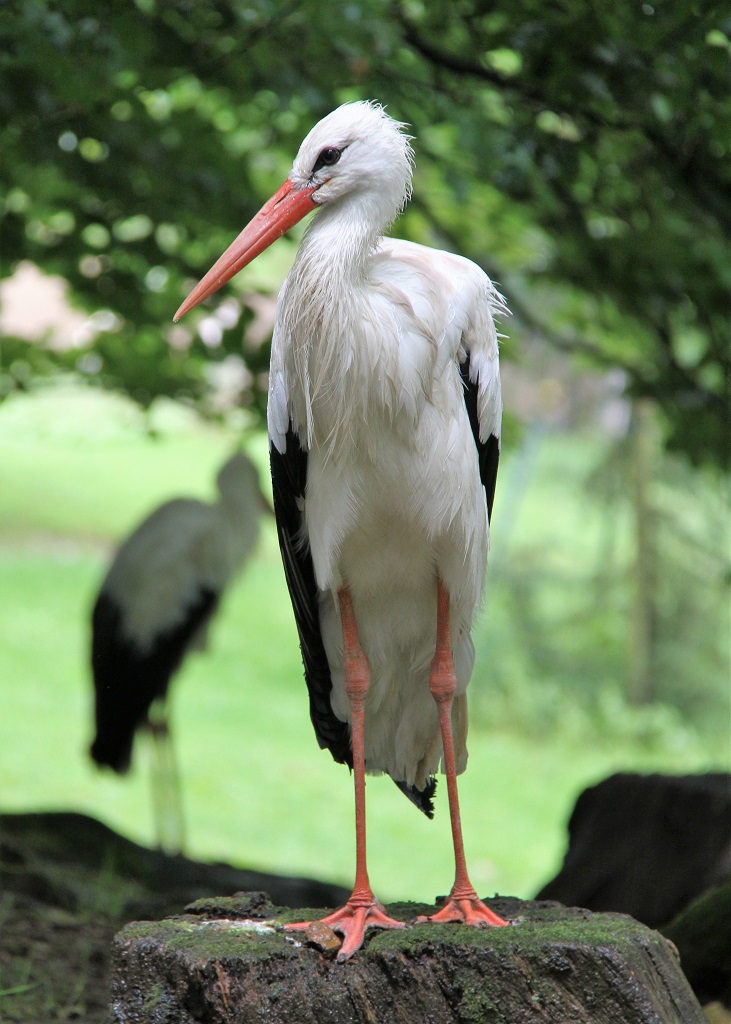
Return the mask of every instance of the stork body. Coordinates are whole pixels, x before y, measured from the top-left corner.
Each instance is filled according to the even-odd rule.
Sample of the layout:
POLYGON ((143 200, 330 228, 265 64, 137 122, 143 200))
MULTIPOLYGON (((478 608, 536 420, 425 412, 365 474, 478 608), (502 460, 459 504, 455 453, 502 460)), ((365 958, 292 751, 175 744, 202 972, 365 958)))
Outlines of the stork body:
POLYGON ((219 499, 212 505, 189 497, 169 500, 149 515, 119 547, 100 589, 92 614, 92 668, 94 677, 96 734, 90 752, 96 763, 122 774, 129 769, 135 735, 140 728, 149 728, 155 742, 158 771, 152 778, 159 842, 170 851, 182 845, 182 818, 167 721, 166 699, 171 679, 190 650, 205 648, 208 627, 225 589, 256 545, 263 500, 255 467, 246 456, 239 453, 226 462, 218 474, 219 499))
MULTIPOLYGON (((297 551, 296 533, 304 528, 315 574, 319 612, 314 628, 320 630, 332 681, 331 708, 337 721, 349 722, 337 594, 346 582, 350 591, 361 644, 372 671, 366 708, 365 761, 368 771, 383 771, 415 791, 429 790, 441 756, 439 718, 427 684, 436 641, 436 588, 439 575, 450 593, 450 620, 457 684, 456 746, 460 771, 466 762, 464 696, 475 658, 469 629, 483 589, 488 539, 486 496, 466 406, 460 360, 480 366, 494 405, 486 432, 496 471, 499 422, 499 384, 495 332, 490 315, 493 299, 485 274, 466 260, 401 241, 384 241, 367 265, 363 276, 331 290, 326 313, 337 339, 322 396, 306 396, 317 387, 310 367, 298 365, 302 350, 301 336, 322 339, 307 323, 285 329, 301 302, 297 265, 282 294, 270 376, 269 422, 276 505, 293 500, 281 462, 299 446, 308 452, 306 480, 295 500, 304 501, 304 517, 289 525, 285 556, 297 551)), ((310 360, 316 366, 320 356, 313 342, 310 360)), ((297 260, 309 258, 306 241, 297 260)), ((343 232, 334 224, 333 246, 343 232)))
POLYGON ((447 777, 457 865, 457 880, 443 918, 483 924, 504 924, 477 898, 464 866, 455 775, 466 765, 466 691, 475 655, 469 632, 483 589, 498 454, 501 407, 495 314, 504 310, 501 298, 480 268, 459 256, 381 237, 408 197, 411 177, 411 150, 401 128, 376 104, 356 103, 341 107, 315 126, 302 145, 287 182, 191 294, 178 315, 198 303, 308 211, 319 207, 280 295, 272 349, 268 416, 275 509, 284 565, 299 631, 313 721, 320 744, 355 769, 357 850, 356 885, 348 905, 325 920, 344 935, 342 960, 360 946, 367 926, 398 927, 373 897, 365 864, 364 772, 385 772, 431 817, 436 772, 441 760, 447 777))

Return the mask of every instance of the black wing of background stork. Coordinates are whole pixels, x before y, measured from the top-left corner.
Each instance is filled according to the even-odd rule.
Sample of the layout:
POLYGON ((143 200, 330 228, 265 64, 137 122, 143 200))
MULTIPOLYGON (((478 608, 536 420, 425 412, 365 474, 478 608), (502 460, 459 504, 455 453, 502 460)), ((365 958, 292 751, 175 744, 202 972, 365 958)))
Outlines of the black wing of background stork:
POLYGON ((96 734, 90 753, 97 764, 108 766, 118 773, 125 773, 129 769, 135 732, 147 722, 149 710, 155 701, 166 697, 170 680, 180 666, 192 639, 215 612, 220 595, 203 586, 179 623, 157 636, 150 650, 143 652, 125 636, 121 624, 121 610, 103 591, 97 599, 92 613, 92 663, 95 691, 96 734))

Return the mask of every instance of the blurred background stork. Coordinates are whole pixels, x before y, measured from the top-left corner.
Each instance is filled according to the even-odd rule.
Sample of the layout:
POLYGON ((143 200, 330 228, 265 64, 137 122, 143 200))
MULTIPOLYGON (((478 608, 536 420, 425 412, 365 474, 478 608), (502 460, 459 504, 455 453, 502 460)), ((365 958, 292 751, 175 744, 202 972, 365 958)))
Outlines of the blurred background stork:
POLYGON ((218 499, 212 504, 184 496, 165 502, 150 514, 120 546, 105 577, 93 607, 91 661, 94 681, 96 734, 89 752, 96 763, 122 774, 129 770, 136 733, 143 728, 151 738, 151 789, 158 845, 168 852, 180 852, 184 845, 184 822, 180 783, 170 732, 168 701, 169 682, 191 649, 205 649, 209 625, 224 592, 256 546, 262 512, 272 511, 260 488, 257 470, 247 455, 237 451, 222 467, 217 476, 218 499))

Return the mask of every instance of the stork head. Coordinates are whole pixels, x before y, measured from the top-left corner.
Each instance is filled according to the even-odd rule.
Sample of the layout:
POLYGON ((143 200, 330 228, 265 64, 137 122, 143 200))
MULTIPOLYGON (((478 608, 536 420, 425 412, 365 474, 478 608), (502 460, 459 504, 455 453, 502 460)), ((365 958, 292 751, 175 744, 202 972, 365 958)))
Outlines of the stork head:
POLYGON ((242 451, 238 451, 223 464, 217 474, 216 481, 221 500, 231 511, 241 511, 251 516, 262 511, 273 512, 261 490, 259 474, 255 465, 242 451))
POLYGON ((256 215, 188 296, 175 315, 176 321, 214 292, 305 216, 318 208, 335 210, 347 202, 360 204, 362 216, 376 233, 384 230, 401 210, 410 192, 413 161, 413 153, 403 125, 388 116, 380 104, 366 100, 343 104, 317 123, 302 142, 288 179, 256 215))
POLYGON ((218 490, 222 495, 234 493, 241 490, 256 490, 259 486, 259 476, 256 468, 249 458, 242 452, 238 451, 225 462, 219 470, 216 479, 218 490))
POLYGON ((371 195, 378 198, 378 204, 383 213, 384 223, 389 223, 398 213, 408 197, 411 183, 413 155, 408 136, 403 131, 404 125, 391 118, 380 104, 366 100, 343 104, 316 124, 301 144, 289 178, 295 189, 311 190, 312 201, 318 206, 328 206, 348 197, 371 195))

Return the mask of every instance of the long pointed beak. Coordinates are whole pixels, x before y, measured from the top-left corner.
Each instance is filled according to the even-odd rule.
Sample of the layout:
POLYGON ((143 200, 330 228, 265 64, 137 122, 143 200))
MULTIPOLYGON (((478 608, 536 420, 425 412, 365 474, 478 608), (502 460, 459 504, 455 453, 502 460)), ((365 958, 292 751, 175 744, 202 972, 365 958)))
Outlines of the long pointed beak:
POLYGON ((310 212, 318 208, 312 197, 315 187, 295 187, 289 178, 254 217, 191 292, 176 313, 173 319, 177 321, 188 312, 218 290, 231 278, 310 212))

